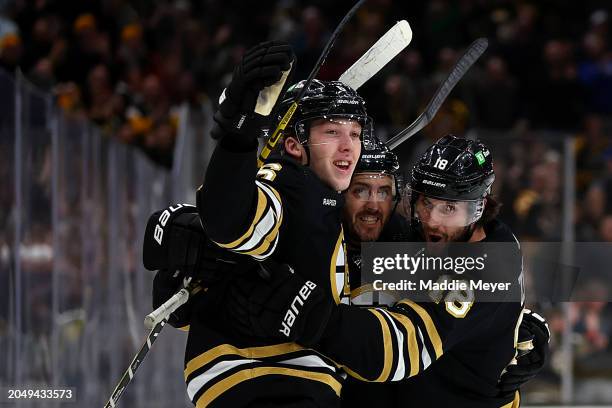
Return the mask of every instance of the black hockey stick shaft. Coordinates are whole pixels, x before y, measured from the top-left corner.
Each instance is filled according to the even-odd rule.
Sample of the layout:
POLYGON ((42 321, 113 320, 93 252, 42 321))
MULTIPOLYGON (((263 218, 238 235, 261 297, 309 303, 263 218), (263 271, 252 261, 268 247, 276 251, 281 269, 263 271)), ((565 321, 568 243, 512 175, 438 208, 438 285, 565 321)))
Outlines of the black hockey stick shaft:
POLYGON ((445 80, 439 87, 424 111, 418 117, 413 123, 387 141, 386 145, 392 150, 429 124, 438 111, 441 106, 455 86, 484 52, 488 46, 488 40, 485 38, 479 38, 472 43, 457 62, 445 80))
POLYGON ((131 362, 128 368, 124 373, 114 390, 109 400, 105 405, 104 408, 115 408, 119 399, 128 385, 132 380, 138 368, 146 356, 166 323, 166 318, 153 327, 149 333, 143 345, 131 362))
POLYGON ((295 112, 300 101, 309 87, 312 81, 319 72, 330 52, 332 47, 340 33, 348 21, 356 12, 366 0, 359 0, 349 11, 340 22, 332 34, 319 57, 315 65, 306 80, 302 88, 293 102, 268 140, 261 152, 258 159, 258 166, 261 166, 274 149, 283 133, 288 123, 295 112))

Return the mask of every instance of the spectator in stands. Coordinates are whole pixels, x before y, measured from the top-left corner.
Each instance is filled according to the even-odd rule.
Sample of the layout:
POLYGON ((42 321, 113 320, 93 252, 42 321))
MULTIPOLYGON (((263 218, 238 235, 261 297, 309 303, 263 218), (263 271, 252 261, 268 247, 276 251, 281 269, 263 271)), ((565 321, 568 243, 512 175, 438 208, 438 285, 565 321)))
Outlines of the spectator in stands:
POLYGON ((14 72, 20 64, 23 52, 23 48, 21 39, 19 35, 14 33, 7 33, 0 40, 0 67, 10 72, 14 72))
POLYGON ((476 83, 472 116, 473 114, 473 123, 478 127, 497 130, 502 129, 509 129, 515 126, 519 116, 519 90, 517 82, 508 71, 505 61, 500 56, 493 56, 487 60, 485 75, 481 80, 476 83))
POLYGON ((595 32, 588 32, 584 37, 583 42, 583 46, 586 57, 579 65, 579 79, 586 92, 586 102, 589 109, 594 112, 604 114, 612 114, 612 57, 605 38, 595 32))

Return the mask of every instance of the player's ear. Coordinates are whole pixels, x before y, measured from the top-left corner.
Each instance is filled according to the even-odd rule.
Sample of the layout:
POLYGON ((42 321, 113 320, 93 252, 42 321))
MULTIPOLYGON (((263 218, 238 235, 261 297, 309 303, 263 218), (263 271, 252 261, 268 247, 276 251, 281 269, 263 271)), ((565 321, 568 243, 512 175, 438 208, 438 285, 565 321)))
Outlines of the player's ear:
POLYGON ((307 164, 307 157, 306 152, 304 147, 295 137, 290 136, 285 138, 284 143, 284 148, 286 153, 299 161, 304 165, 307 164))

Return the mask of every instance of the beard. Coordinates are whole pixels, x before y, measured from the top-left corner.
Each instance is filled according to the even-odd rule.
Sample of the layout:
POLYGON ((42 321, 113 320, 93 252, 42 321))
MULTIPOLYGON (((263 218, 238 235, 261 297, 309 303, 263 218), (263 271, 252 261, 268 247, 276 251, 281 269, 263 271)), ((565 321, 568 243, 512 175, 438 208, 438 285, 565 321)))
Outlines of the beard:
POLYGON ((354 234, 358 237, 361 242, 372 242, 378 240, 381 234, 386 221, 381 211, 363 211, 356 214, 351 224, 351 228, 354 234))

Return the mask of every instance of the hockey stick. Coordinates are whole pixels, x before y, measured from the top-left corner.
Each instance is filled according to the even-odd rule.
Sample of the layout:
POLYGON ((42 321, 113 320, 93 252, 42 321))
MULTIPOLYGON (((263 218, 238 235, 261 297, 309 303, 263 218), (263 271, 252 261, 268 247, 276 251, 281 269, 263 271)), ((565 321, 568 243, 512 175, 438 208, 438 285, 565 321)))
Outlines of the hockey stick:
POLYGON ((360 87, 382 69, 385 65, 405 48, 409 45, 412 39, 412 31, 410 26, 406 20, 401 20, 390 29, 373 45, 349 68, 340 76, 339 81, 356 90, 360 87))
POLYGON ((187 288, 183 288, 155 310, 145 317, 144 324, 146 328, 151 329, 164 320, 167 320, 170 314, 187 302, 191 294, 195 294, 195 288, 191 293, 187 288))
POLYGON ((189 281, 185 282, 186 287, 182 289, 155 310, 145 317, 145 325, 150 331, 144 343, 131 362, 127 370, 125 371, 110 397, 104 408, 108 408, 115 407, 124 390, 132 380, 139 366, 146 356, 166 323, 169 316, 172 313, 182 305, 187 302, 191 294, 195 294, 200 290, 200 286, 188 287, 189 281))
MULTIPOLYGON (((339 81, 356 90, 382 69, 385 65, 405 48, 409 45, 412 39, 412 31, 409 24, 406 20, 401 20, 390 29, 373 45, 350 67, 340 76, 339 81)), ((274 146, 278 141, 274 141, 274 146)), ((264 154, 269 155, 268 151, 264 154)))
POLYGON ((423 113, 410 125, 386 142, 386 145, 392 150, 429 124, 441 106, 452 90, 470 68, 484 52, 488 46, 488 42, 486 38, 480 38, 473 42, 462 56, 457 62, 445 80, 439 87, 423 113))
POLYGON ((117 406, 117 403, 123 392, 128 385, 132 380, 136 371, 146 356, 166 323, 165 319, 155 325, 147 336, 146 340, 131 362, 128 368, 124 373, 114 390, 104 408, 113 408, 117 406))
POLYGON ((318 73, 337 38, 349 19, 354 15, 357 10, 366 0, 359 0, 349 11, 344 17, 334 31, 324 48, 312 71, 311 71, 298 95, 285 114, 262 150, 258 158, 258 168, 262 165, 264 160, 268 157, 275 147, 283 133, 288 123, 292 117, 300 101, 314 78, 318 73))

